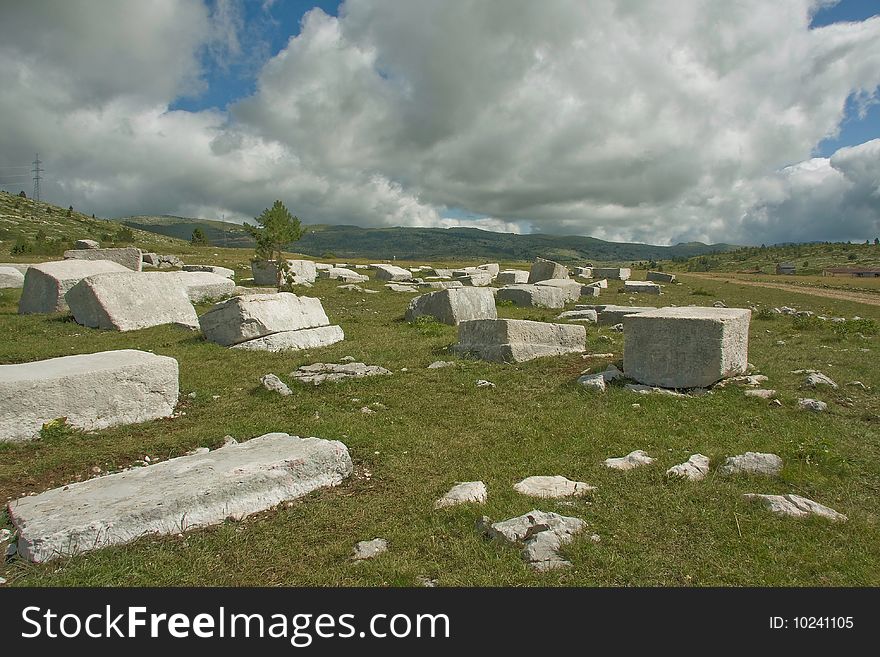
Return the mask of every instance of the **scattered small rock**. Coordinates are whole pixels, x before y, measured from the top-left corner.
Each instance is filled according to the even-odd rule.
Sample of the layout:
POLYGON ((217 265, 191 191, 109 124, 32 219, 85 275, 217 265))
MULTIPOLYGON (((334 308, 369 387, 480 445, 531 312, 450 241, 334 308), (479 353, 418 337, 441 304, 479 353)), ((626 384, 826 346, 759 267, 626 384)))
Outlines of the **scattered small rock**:
POLYGON ((553 498, 585 495, 596 488, 583 482, 573 481, 563 476, 555 476, 531 476, 517 483, 513 487, 518 493, 539 498, 553 498))
POLYGON ((437 579, 432 579, 421 575, 416 578, 416 582, 419 586, 426 587, 437 587, 438 583, 437 579))
POLYGON ((496 386, 495 384, 487 380, 486 380, 481 379, 476 381, 476 386, 478 387, 495 388, 496 386))
POLYGON ((646 454, 643 450, 636 450, 623 457, 609 458, 603 462, 609 468, 626 471, 641 466, 650 464, 655 460, 646 454))
POLYGON ((346 363, 355 362, 356 360, 354 357, 350 356, 345 356, 341 358, 340 359, 340 363, 346 363))
POLYGON ((584 531, 587 523, 582 519, 562 516, 556 513, 534 510, 521 516, 491 524, 488 518, 483 517, 477 521, 477 527, 492 539, 516 545, 523 545, 522 556, 536 571, 543 572, 572 565, 557 552, 561 547, 573 541, 576 535, 584 531))
POLYGON ((651 394, 653 393, 682 398, 689 396, 673 390, 639 384, 627 384, 625 388, 633 392, 641 394, 651 394))
POLYGON ((291 373, 291 377, 303 383, 310 383, 317 385, 326 382, 335 382, 350 378, 360 378, 381 375, 390 375, 391 371, 379 366, 369 365, 359 362, 332 364, 319 363, 303 366, 291 373))
POLYGON ((753 389, 744 391, 745 396, 750 397, 755 397, 765 399, 770 399, 776 396, 777 391, 773 389, 753 389))
POLYGON ((361 414, 374 414, 375 412, 374 410, 370 408, 365 406, 360 409, 361 414))
POLYGON ((674 466, 668 469, 666 473, 667 476, 685 478, 692 481, 701 481, 706 477, 709 471, 710 459, 704 455, 700 454, 692 454, 688 461, 674 466))
POLYGON ((855 387, 859 388, 863 390, 868 390, 867 386, 860 381, 851 381, 844 384, 847 386, 855 387))
POLYGON ((487 499, 487 489, 483 481, 472 481, 470 482, 460 482, 455 485, 444 495, 435 502, 434 507, 436 509, 467 503, 485 503, 487 499))
POLYGON ((798 401, 798 407, 803 410, 808 410, 814 412, 822 412, 827 411, 827 404, 819 400, 808 398, 800 398, 798 401))
POLYGON ((374 538, 376 539, 361 541, 356 544, 352 558, 354 560, 362 560, 374 558, 380 554, 386 552, 388 548, 388 544, 386 540, 382 538, 374 538))
POLYGON ((804 386, 813 387, 821 385, 827 385, 834 389, 838 388, 837 384, 827 376, 819 372, 813 372, 808 374, 804 381, 804 386))
POLYGON ((725 462, 718 470, 719 474, 724 475, 732 475, 741 474, 774 476, 780 473, 783 466, 783 461, 777 454, 767 453, 746 452, 745 454, 735 456, 727 458, 725 462))
POLYGON ((803 517, 811 515, 817 515, 833 521, 847 521, 847 516, 814 501, 794 494, 782 495, 744 494, 744 499, 762 503, 769 510, 780 515, 795 517, 803 517))
POLYGON ((428 365, 428 369, 436 369, 454 366, 456 362, 448 361, 435 361, 428 365))
POLYGON ((720 301, 716 301, 713 303, 713 307, 718 308, 727 308, 727 305, 723 302, 719 300, 720 301))
POLYGON ((267 390, 279 393, 283 396, 288 396, 292 394, 292 392, 289 387, 274 374, 267 374, 261 377, 261 382, 264 388, 267 390))
POLYGON ((623 332, 624 328, 623 323, 618 323, 618 324, 611 325, 610 330, 616 332, 623 332))
POLYGON ((585 388, 598 390, 602 392, 606 391, 606 381, 602 372, 597 374, 585 374, 579 377, 577 381, 578 384, 585 388))

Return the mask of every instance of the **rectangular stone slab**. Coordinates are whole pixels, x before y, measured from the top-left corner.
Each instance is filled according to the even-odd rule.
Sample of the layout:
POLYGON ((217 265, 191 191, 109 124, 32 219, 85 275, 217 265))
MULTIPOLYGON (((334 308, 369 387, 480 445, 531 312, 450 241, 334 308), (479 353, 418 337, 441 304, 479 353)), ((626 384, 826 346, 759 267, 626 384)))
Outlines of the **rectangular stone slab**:
POLYGON ((218 299, 232 295, 236 287, 234 280, 223 275, 205 271, 185 271, 168 272, 160 275, 172 277, 185 291, 191 302, 196 303, 214 299, 218 299))
POLYGON ((24 283, 24 274, 16 268, 0 266, 0 288, 6 289, 15 288, 22 288, 24 283))
POLYGON ((286 292, 272 294, 256 294, 239 296, 214 305, 198 318, 203 333, 208 340, 225 346, 236 344, 275 333, 329 325, 329 320, 319 299, 301 296, 286 292))
POLYGON ((306 329, 275 333, 232 345, 231 348, 238 349, 268 351, 274 352, 315 348, 327 346, 343 340, 344 334, 342 328, 336 325, 330 325, 306 329))
POLYGON ((475 287, 462 287, 443 290, 422 295, 411 300, 405 314, 405 319, 410 322, 421 316, 429 316, 444 324, 456 325, 463 321, 478 319, 495 319, 497 315, 494 295, 490 289, 475 287))
MULTIPOLYGON (((76 321, 85 326, 110 330, 127 331, 142 329, 165 324, 175 324, 195 329, 199 328, 199 321, 186 288, 175 274, 159 272, 133 272, 129 271, 96 275, 85 278, 68 291, 65 298, 76 321)), ((185 272, 185 276, 197 276, 200 274, 185 272)), ((209 273, 201 276, 214 276, 209 273)))
POLYGON ((193 528, 218 524, 231 517, 238 519, 305 495, 319 488, 338 485, 352 472, 352 462, 346 447, 342 442, 270 433, 239 444, 232 444, 207 453, 184 456, 159 463, 81 482, 10 502, 8 508, 10 518, 19 532, 18 551, 26 559, 40 563, 58 557, 130 542, 142 536, 175 534, 193 528))
POLYGON ((569 279, 548 279, 537 282, 535 285, 542 287, 553 287, 562 290, 566 302, 571 302, 579 300, 581 293, 582 283, 569 279))
POLYGON ((458 342, 452 349, 458 353, 474 355, 484 360, 495 362, 522 362, 539 357, 585 352, 586 331, 584 325, 558 324, 525 320, 497 319, 495 320, 476 320, 460 323, 458 329, 458 342))
POLYGON ((625 315, 648 312, 657 309, 653 307, 636 307, 612 305, 605 305, 598 309, 598 322, 600 326, 610 325, 614 325, 622 322, 625 315))
POLYGON ((624 292, 631 293, 637 293, 654 294, 658 295, 661 293, 661 289, 659 285, 655 283, 647 281, 633 281, 629 280, 624 282, 624 292))
POLYGON ((234 270, 225 267, 209 265, 184 265, 182 268, 183 271, 192 272, 206 272, 216 274, 230 279, 234 279, 234 270))
POLYGON ((667 388, 700 388, 709 386, 723 378, 744 373, 747 367, 750 311, 746 309, 687 307, 666 307, 623 317, 625 342, 624 353, 624 371, 626 376, 646 385, 667 388))
POLYGON ((95 260, 107 260, 115 262, 133 271, 142 271, 142 254, 141 250, 135 247, 128 247, 124 248, 98 248, 78 249, 68 250, 64 252, 64 259, 95 260))
POLYGON ((171 416, 178 401, 178 362, 173 358, 136 350, 119 350, 62 357, 14 365, 0 365, 0 441, 18 441, 31 439, 37 435, 44 423, 62 417, 72 426, 86 430, 95 430, 117 425, 137 423, 171 416))
POLYGON ((524 284, 528 283, 529 272, 524 270, 505 270, 500 272, 496 277, 496 282, 501 285, 524 284))
POLYGON ((627 281, 631 276, 631 268, 593 268, 593 278, 601 279, 599 278, 627 281))
POLYGON ((120 264, 106 260, 89 261, 85 260, 65 260, 37 264, 30 266, 26 273, 18 310, 19 314, 52 313, 67 311, 68 307, 65 297, 66 292, 86 277, 100 273, 117 272, 125 272, 130 271, 120 264))
POLYGON ((648 271, 645 278, 649 281, 655 281, 659 282, 672 283, 676 281, 676 275, 662 272, 652 271, 648 271))
POLYGON ((408 281, 412 280, 412 272, 397 266, 382 264, 375 264, 373 266, 376 272, 376 280, 395 281, 408 281))
POLYGON ((532 284, 543 280, 558 279, 565 279, 569 278, 569 273, 567 268, 559 263, 541 258, 537 258, 530 268, 528 283, 532 284))
POLYGON ((553 286, 541 286, 529 284, 507 286, 499 289, 496 295, 497 301, 509 301, 520 307, 537 307, 558 309, 564 307, 566 299, 565 292, 553 286))

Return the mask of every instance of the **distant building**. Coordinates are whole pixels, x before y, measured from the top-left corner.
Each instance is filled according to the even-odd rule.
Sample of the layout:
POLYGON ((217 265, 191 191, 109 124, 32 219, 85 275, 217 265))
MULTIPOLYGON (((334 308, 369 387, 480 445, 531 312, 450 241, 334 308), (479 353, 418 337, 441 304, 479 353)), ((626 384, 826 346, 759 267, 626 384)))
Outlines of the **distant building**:
POLYGON ((824 276, 844 276, 866 278, 875 278, 880 277, 880 268, 843 267, 826 268, 822 271, 824 276))
POLYGON ((789 275, 795 275, 796 267, 795 263, 789 262, 785 262, 776 264, 776 274, 789 275))

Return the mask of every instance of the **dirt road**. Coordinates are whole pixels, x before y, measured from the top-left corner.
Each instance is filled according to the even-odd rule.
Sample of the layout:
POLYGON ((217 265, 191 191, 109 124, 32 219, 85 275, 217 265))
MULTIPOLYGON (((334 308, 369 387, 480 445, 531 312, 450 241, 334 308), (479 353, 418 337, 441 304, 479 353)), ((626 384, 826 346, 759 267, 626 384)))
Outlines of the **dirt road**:
POLYGON ((713 280, 730 280, 742 285, 776 289, 815 296, 861 303, 880 307, 880 295, 825 288, 816 288, 783 283, 773 283, 745 280, 728 275, 720 274, 692 273, 679 274, 683 277, 692 277, 713 280))

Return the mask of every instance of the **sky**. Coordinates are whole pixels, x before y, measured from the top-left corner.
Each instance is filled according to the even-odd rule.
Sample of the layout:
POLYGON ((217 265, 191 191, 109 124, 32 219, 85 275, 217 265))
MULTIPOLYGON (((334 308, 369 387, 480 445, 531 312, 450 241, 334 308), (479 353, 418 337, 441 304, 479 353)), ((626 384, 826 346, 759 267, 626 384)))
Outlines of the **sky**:
POLYGON ((43 200, 106 217, 159 213, 249 222, 277 198, 305 222, 373 226, 465 226, 513 232, 590 235, 603 239, 668 244, 692 240, 746 244, 820 240, 871 240, 880 235, 880 8, 878 0, 678 0, 673 4, 644 0, 349 0, 342 2, 283 0, 73 0, 66 2, 0 0, 0 189, 32 193, 30 162, 40 153, 43 200))

